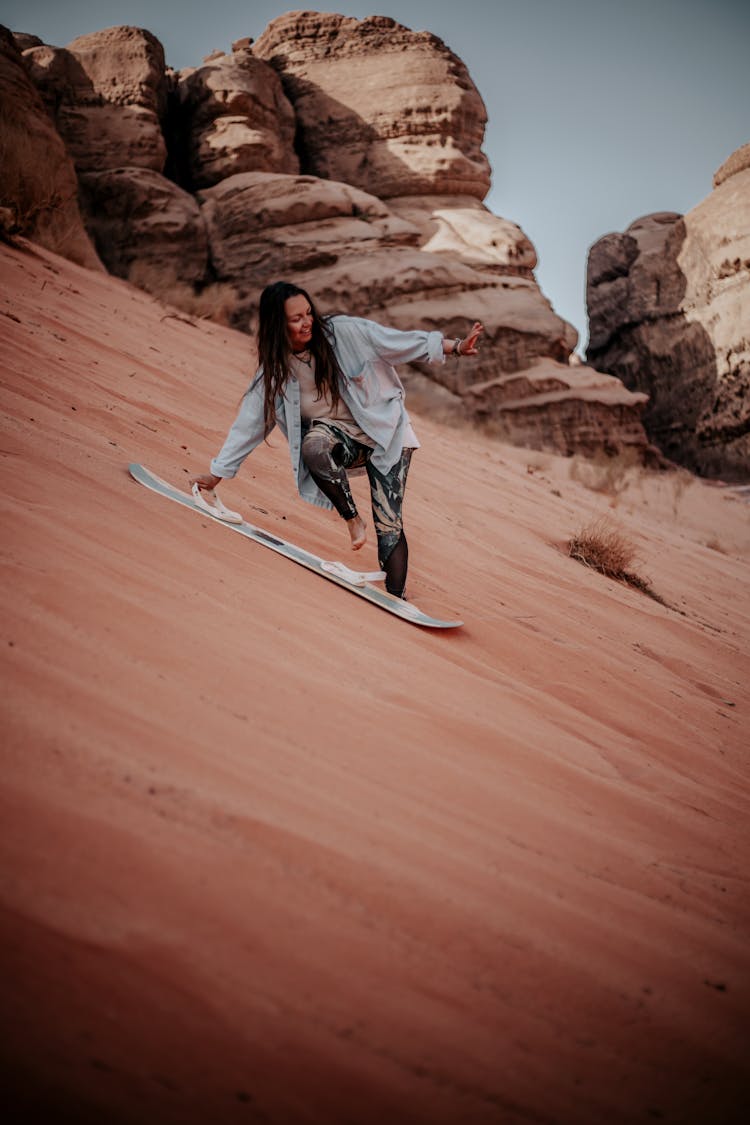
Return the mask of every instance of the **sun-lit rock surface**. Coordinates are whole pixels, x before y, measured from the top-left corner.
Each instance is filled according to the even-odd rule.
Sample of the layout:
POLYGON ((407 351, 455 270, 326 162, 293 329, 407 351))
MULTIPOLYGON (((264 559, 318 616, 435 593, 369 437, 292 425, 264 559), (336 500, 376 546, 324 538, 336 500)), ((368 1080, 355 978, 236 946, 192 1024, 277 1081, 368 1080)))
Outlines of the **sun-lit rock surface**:
POLYGON ((345 181, 381 197, 434 193, 465 194, 484 199, 490 184, 490 166, 481 149, 487 110, 463 63, 437 37, 426 31, 414 32, 386 17, 374 16, 364 20, 313 12, 290 12, 272 21, 252 49, 277 68, 297 114, 302 171, 326 178, 345 181))

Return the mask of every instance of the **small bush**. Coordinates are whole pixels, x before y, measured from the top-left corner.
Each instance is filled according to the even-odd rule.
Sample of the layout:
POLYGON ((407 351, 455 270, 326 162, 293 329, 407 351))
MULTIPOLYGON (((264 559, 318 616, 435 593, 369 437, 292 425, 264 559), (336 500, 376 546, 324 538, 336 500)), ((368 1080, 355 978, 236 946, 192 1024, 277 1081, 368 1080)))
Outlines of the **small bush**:
POLYGON ((570 557, 614 580, 621 581, 641 591, 662 604, 668 604, 652 588, 649 582, 631 569, 637 561, 637 550, 621 531, 604 516, 592 523, 583 527, 573 536, 568 545, 568 553, 570 557))
POLYGON ((569 556, 598 571, 609 577, 620 579, 626 574, 635 561, 637 553, 635 548, 615 526, 604 517, 580 529, 569 543, 569 556))

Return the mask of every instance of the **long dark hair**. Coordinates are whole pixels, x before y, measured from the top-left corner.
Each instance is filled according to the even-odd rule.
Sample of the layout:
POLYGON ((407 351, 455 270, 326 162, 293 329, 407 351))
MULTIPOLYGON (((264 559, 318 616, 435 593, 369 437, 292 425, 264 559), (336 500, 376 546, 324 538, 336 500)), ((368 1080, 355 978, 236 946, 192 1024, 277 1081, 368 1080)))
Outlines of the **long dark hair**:
POLYGON ((312 334, 309 350, 315 360, 315 383, 319 397, 328 397, 334 410, 340 399, 338 381, 341 371, 332 346, 333 332, 326 320, 319 315, 312 300, 306 291, 289 282, 279 281, 267 286, 261 294, 259 306, 258 358, 263 371, 264 391, 264 429, 266 437, 275 425, 275 400, 284 389, 290 373, 289 364, 290 351, 284 303, 291 297, 302 295, 309 303, 312 313, 312 334))

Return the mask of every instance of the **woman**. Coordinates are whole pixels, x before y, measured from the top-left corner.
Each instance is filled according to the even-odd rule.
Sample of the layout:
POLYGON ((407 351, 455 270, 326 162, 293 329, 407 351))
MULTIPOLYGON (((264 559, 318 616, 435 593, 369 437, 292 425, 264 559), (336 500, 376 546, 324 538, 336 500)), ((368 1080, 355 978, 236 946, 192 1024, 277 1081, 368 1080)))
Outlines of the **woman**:
POLYGON ((212 490, 222 479, 234 477, 247 455, 278 425, 289 442, 291 461, 299 493, 308 502, 337 511, 347 523, 353 550, 359 550, 366 541, 366 525, 358 512, 349 485, 347 470, 365 469, 369 479, 380 568, 386 573, 385 589, 398 598, 404 597, 409 552, 402 525, 402 502, 412 451, 419 446, 403 403, 403 387, 392 364, 418 361, 442 364, 446 355, 477 355, 477 341, 484 328, 477 321, 466 339, 447 340, 438 331, 397 331, 360 318, 346 316, 320 317, 307 293, 296 285, 281 281, 268 286, 260 297, 258 342, 259 369, 241 403, 240 410, 219 454, 211 461, 211 472, 192 479, 202 490, 212 490))

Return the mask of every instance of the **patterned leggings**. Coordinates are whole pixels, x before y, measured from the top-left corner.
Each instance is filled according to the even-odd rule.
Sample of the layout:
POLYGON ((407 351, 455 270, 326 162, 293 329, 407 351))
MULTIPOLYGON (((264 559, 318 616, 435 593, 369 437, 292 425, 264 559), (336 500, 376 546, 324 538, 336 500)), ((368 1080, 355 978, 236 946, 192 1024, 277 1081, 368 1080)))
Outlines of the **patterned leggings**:
POLYGON ((377 538, 379 565, 386 574, 385 588, 395 596, 403 598, 408 564, 408 547, 402 524, 402 505, 412 449, 404 449, 400 458, 387 474, 382 474, 371 462, 371 449, 357 441, 331 423, 315 420, 302 441, 302 456, 317 485, 332 503, 337 512, 347 521, 359 515, 351 491, 346 469, 364 467, 369 478, 374 525, 377 538))

